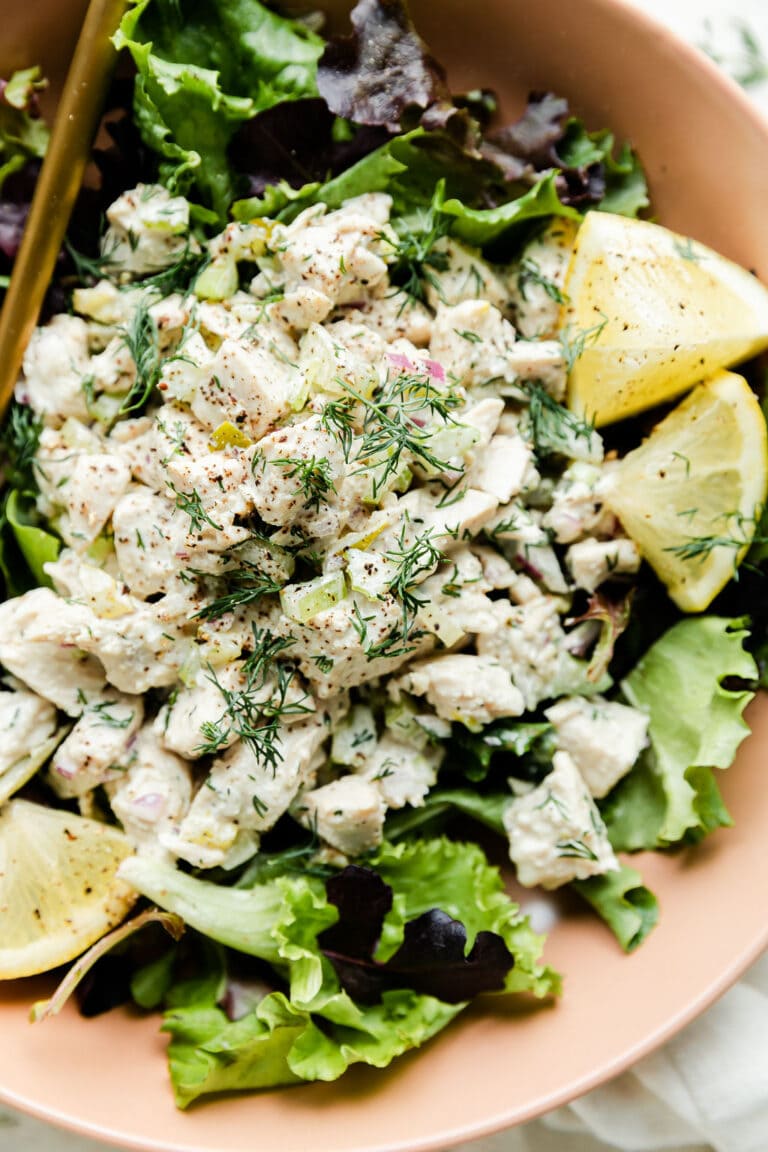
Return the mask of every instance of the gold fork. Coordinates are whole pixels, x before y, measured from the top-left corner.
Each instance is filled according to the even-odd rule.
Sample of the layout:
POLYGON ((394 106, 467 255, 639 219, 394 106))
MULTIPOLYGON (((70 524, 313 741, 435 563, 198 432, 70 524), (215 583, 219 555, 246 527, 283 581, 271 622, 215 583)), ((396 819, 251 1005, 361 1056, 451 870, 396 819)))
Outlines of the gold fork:
POLYGON ((126 0, 91 0, 89 5, 58 106, 47 153, 40 172, 20 248, 15 261, 8 290, 0 314, 0 418, 4 415, 13 393, 27 343, 35 326, 83 177, 116 55, 111 39, 125 10, 126 0))

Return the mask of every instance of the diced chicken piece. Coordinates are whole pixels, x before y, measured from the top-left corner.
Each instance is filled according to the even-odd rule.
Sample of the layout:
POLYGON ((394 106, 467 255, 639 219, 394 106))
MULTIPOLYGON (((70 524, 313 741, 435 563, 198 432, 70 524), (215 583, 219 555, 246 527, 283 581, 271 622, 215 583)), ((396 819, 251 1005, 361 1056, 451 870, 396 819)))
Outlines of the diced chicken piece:
POLYGON ((508 367, 517 380, 539 382, 556 401, 562 400, 565 394, 567 378, 566 362, 562 345, 558 340, 538 340, 532 341, 518 340, 508 354, 508 367))
POLYGON ((503 545, 505 552, 534 578, 542 582, 549 591, 557 593, 566 593, 569 586, 562 572, 558 558, 553 548, 547 531, 542 527, 540 514, 527 509, 519 502, 499 507, 498 513, 486 524, 486 532, 494 541, 503 545))
POLYGON ((21 689, 0 692, 0 786, 9 770, 20 760, 27 757, 54 735, 57 725, 56 710, 49 702, 32 692, 21 689))
POLYGON ((118 502, 113 513, 114 545, 121 577, 136 596, 145 597, 166 591, 173 585, 179 570, 185 563, 188 520, 164 497, 156 494, 146 487, 136 487, 125 494, 118 502))
MULTIPOLYGON (((181 687, 161 709, 154 723, 154 730, 164 747, 188 759, 197 759, 201 754, 201 746, 206 743, 201 730, 205 724, 215 724, 221 720, 225 707, 225 701, 219 684, 227 690, 235 690, 240 679, 238 666, 228 666, 217 672, 218 685, 211 674, 199 674, 197 681, 192 687, 181 687)), ((220 746, 226 748, 235 743, 238 734, 233 730, 220 746)))
POLYGON ((285 292, 282 298, 271 306, 271 315, 291 329, 295 329, 297 334, 325 320, 333 309, 334 305, 332 298, 323 292, 308 286, 301 286, 285 292))
POLYGON ((302 382, 297 368, 273 355, 265 349, 247 346, 244 342, 227 339, 221 344, 210 367, 210 373, 200 386, 191 402, 192 411, 202 424, 213 430, 227 420, 254 440, 266 434, 289 410, 291 401, 299 392, 302 382))
POLYGON ((488 301, 502 311, 509 305, 509 289, 500 275, 484 260, 479 252, 450 237, 443 237, 433 245, 430 260, 429 275, 425 280, 426 298, 432 308, 437 309, 440 304, 453 306, 468 300, 480 299, 488 301))
POLYGON ((356 323, 347 318, 327 323, 324 329, 333 344, 343 347, 347 352, 371 365, 377 365, 384 355, 388 337, 384 336, 364 323, 356 323))
POLYGON ((514 586, 519 576, 508 560, 494 549, 488 546, 473 543, 470 547, 472 554, 479 560, 482 567, 483 577, 489 589, 500 590, 509 589, 514 586))
POLYGON ((54 755, 48 777, 49 782, 59 796, 66 798, 82 796, 99 785, 120 778, 125 769, 126 758, 135 736, 143 723, 144 705, 141 697, 110 694, 101 702, 86 709, 54 755))
MULTIPOLYGON (((161 382, 166 395, 181 403, 190 403, 197 393, 198 389, 210 378, 216 353, 209 348, 200 332, 193 329, 186 337, 173 354, 163 361, 161 382)), ((163 412, 163 421, 172 424, 163 412)))
POLYGON ((336 214, 340 220, 346 216, 355 220, 361 215, 374 222, 378 227, 377 238, 381 233, 384 225, 388 224, 392 207, 392 198, 389 194, 380 192, 368 192, 346 200, 336 214))
POLYGON ((287 294, 301 288, 309 288, 325 295, 335 304, 344 305, 358 300, 386 278, 387 268, 381 254, 384 249, 382 238, 383 223, 379 207, 372 209, 370 202, 350 201, 342 209, 322 215, 311 209, 302 213, 292 224, 276 230, 269 247, 278 251, 281 277, 287 294))
POLYGON ((391 673, 409 659, 431 646, 431 638, 423 635, 403 643, 402 636, 403 608, 390 594, 377 603, 354 593, 303 623, 282 616, 275 629, 280 635, 293 637, 294 641, 291 651, 304 678, 312 685, 315 695, 324 700, 342 690, 391 673), (391 650, 396 655, 386 655, 391 650))
POLYGON ((334 726, 331 753, 331 759, 334 763, 346 765, 351 768, 363 769, 377 748, 377 730, 375 717, 370 707, 364 704, 355 704, 343 719, 334 726))
POLYGON ((344 314, 349 322, 362 325, 389 343, 400 338, 408 339, 414 346, 423 347, 429 344, 433 324, 432 315, 426 307, 406 294, 404 290, 395 291, 387 284, 380 293, 358 302, 344 314))
POLYGON ((550 597, 539 595, 518 606, 499 601, 493 603, 499 626, 495 631, 478 636, 477 649, 479 654, 502 665, 522 694, 526 710, 533 710, 542 701, 556 698, 569 688, 573 682, 583 679, 583 664, 575 659, 568 651, 555 600, 550 597))
POLYGON ((34 474, 42 497, 39 501, 40 512, 49 517, 57 515, 66 502, 67 491, 75 462, 81 454, 97 454, 105 449, 103 443, 93 431, 73 418, 68 418, 60 428, 46 427, 42 429, 35 457, 34 474))
POLYGON ((317 417, 279 429, 260 440, 253 456, 252 477, 250 492, 257 511, 267 524, 285 525, 312 515, 335 500, 336 489, 345 471, 344 453, 339 439, 323 429, 317 417))
POLYGON ((124 337, 113 337, 102 351, 91 358, 89 370, 94 392, 120 395, 128 392, 136 378, 136 366, 124 337))
POLYGON ((501 717, 520 715, 524 710, 523 696, 514 684, 508 671, 492 658, 462 654, 450 654, 421 661, 411 665, 408 671, 391 684, 391 692, 403 691, 426 698, 439 717, 460 722, 473 729, 477 729, 501 717))
POLYGON ((481 300, 470 300, 452 307, 439 306, 435 317, 430 342, 430 351, 433 358, 442 364, 448 376, 456 378, 466 387, 486 384, 498 378, 513 384, 517 377, 517 371, 510 363, 516 339, 515 329, 492 304, 481 300))
POLYGON ((85 707, 102 699, 106 681, 103 667, 78 645, 78 637, 88 625, 92 616, 86 608, 62 599, 48 588, 38 588, 0 604, 0 662, 7 670, 34 691, 71 716, 79 716, 85 707))
POLYGON ((123 771, 118 779, 105 785, 112 809, 140 853, 160 857, 168 856, 163 842, 178 826, 188 812, 192 793, 192 779, 189 766, 180 758, 162 748, 150 727, 144 727, 123 758, 123 771))
MULTIPOLYGON (((544 517, 543 526, 554 533, 557 543, 570 544, 584 536, 599 534, 606 518, 598 485, 602 475, 601 469, 589 463, 576 461, 567 468, 554 487, 551 507, 544 517)), ((608 513, 608 520, 612 523, 613 517, 608 513)))
POLYGON ((58 427, 69 417, 84 421, 88 420, 88 410, 83 383, 89 372, 88 326, 81 318, 65 314, 58 314, 46 326, 35 329, 27 347, 23 361, 23 374, 16 387, 16 396, 20 403, 29 404, 46 424, 58 427))
POLYGON ((492 588, 485 579, 481 563, 466 547, 452 553, 449 563, 444 564, 420 585, 418 595, 423 604, 418 613, 420 622, 447 645, 456 642, 451 637, 451 628, 455 628, 458 634, 477 634, 487 631, 493 631, 498 625, 492 609, 492 601, 485 595, 492 588))
POLYGON ((510 281, 510 294, 513 302, 517 329, 527 338, 555 337, 558 327, 566 273, 574 242, 576 227, 572 221, 557 218, 525 247, 520 260, 512 270, 510 281))
POLYGON ((422 805, 429 790, 436 782, 438 770, 444 755, 444 749, 432 746, 417 749, 401 742, 385 732, 363 766, 355 769, 355 773, 377 786, 388 808, 398 809, 408 805, 416 807, 422 805))
POLYGON ((270 829, 287 810, 301 788, 313 784, 312 769, 315 754, 328 734, 323 719, 316 714, 288 727, 281 725, 274 745, 276 764, 268 764, 245 743, 239 742, 215 760, 208 776, 194 798, 189 813, 176 833, 165 838, 164 843, 169 850, 195 866, 204 868, 233 864, 233 851, 241 852, 249 844, 252 852, 257 849, 259 835, 270 829))
POLYGON ((497 429, 504 410, 504 401, 497 397, 487 397, 458 413, 455 418, 463 424, 476 428, 480 434, 479 446, 488 445, 497 429))
MULTIPOLYGON (((471 487, 461 490, 446 500, 445 489, 441 486, 429 485, 408 491, 398 502, 398 511, 407 518, 414 536, 429 531, 431 541, 439 548, 447 552, 475 536, 481 529, 491 521, 498 507, 498 501, 490 494, 471 487)), ((393 531, 378 538, 374 545, 380 551, 384 545, 391 548, 393 531)))
POLYGON ((110 440, 120 445, 114 449, 128 462, 133 476, 143 484, 157 492, 166 494, 168 479, 166 469, 168 464, 178 456, 195 458, 207 455, 210 450, 210 432, 199 423, 191 413, 178 405, 169 403, 163 406, 156 418, 149 424, 133 422, 135 434, 117 438, 124 428, 122 421, 111 434, 110 440))
POLYGON ((552 770, 536 788, 510 802, 503 813, 504 824, 509 840, 510 857, 516 868, 518 881, 525 887, 540 885, 547 889, 553 889, 571 881, 618 870, 619 864, 609 842, 604 822, 575 765, 567 753, 560 750, 554 754, 552 770))
POLYGON ((209 448, 204 456, 173 455, 167 463, 166 470, 169 483, 178 503, 183 495, 192 496, 196 501, 198 497, 206 515, 223 527, 230 527, 236 517, 245 516, 254 509, 248 485, 251 477, 250 458, 238 448, 232 448, 226 451, 213 451, 209 448))
POLYGON ((566 555, 566 564, 577 587, 593 593, 601 583, 615 575, 636 573, 639 569, 642 559, 636 544, 628 538, 617 538, 609 541, 599 541, 592 539, 586 539, 571 545, 566 555))
POLYGON ((468 475, 468 482, 473 486, 495 497, 500 504, 505 504, 525 490, 534 488, 538 485, 539 475, 535 468, 532 446, 520 435, 495 435, 479 455, 468 475))
POLYGON ((350 857, 358 856, 378 846, 382 842, 384 818, 386 809, 384 799, 376 785, 355 775, 348 775, 314 790, 303 793, 292 812, 302 824, 317 834, 319 838, 350 857))
POLYGON ((545 715, 556 730, 558 747, 570 755, 593 797, 603 798, 614 786, 635 764, 641 751, 647 746, 649 717, 638 709, 598 697, 565 697, 546 710, 545 715))
POLYGON ((106 210, 109 226, 102 240, 102 250, 127 279, 159 271, 175 262, 189 246, 189 203, 182 197, 173 197, 160 185, 140 185, 124 193, 106 210))
POLYGON ((118 501, 128 487, 131 478, 128 464, 118 455, 107 453, 79 455, 72 466, 69 483, 66 487, 66 507, 69 520, 65 528, 62 524, 62 533, 67 543, 77 550, 82 551, 92 543, 106 525, 118 501))
POLYGON ((105 670, 108 681, 123 693, 144 693, 151 688, 171 686, 178 678, 180 669, 188 658, 193 645, 192 639, 184 635, 182 629, 187 625, 186 617, 178 623, 163 619, 162 604, 144 604, 132 597, 126 597, 131 610, 117 618, 100 618, 92 611, 77 636, 77 642, 83 650, 96 656, 105 670))

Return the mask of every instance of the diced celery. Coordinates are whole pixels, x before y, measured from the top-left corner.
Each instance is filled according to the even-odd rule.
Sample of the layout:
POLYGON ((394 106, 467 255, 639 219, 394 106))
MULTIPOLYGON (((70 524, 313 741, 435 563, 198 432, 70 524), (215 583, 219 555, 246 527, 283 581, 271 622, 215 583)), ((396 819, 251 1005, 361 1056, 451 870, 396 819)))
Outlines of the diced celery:
POLYGON ((370 398, 378 382, 375 370, 368 362, 350 352, 344 347, 335 343, 327 330, 318 324, 312 324, 301 340, 299 366, 305 376, 308 387, 314 393, 324 393, 336 397, 347 395, 349 387, 362 396, 370 398))
POLYGON ((114 553, 114 537, 111 535, 100 534, 91 544, 86 553, 87 557, 100 567, 104 566, 107 561, 114 553))
POLYGON ((421 626, 441 640, 446 647, 450 647, 464 637, 465 633, 446 613, 444 607, 439 607, 431 602, 426 602, 420 606, 416 615, 417 621, 421 626))
POLYGON ((300 623, 304 623, 337 604, 346 597, 346 588, 343 572, 336 571, 298 585, 291 585, 281 591, 280 598, 282 609, 285 615, 300 623))
POLYGON ((381 510, 371 514, 366 526, 363 530, 356 532, 350 532, 341 537, 329 550, 328 555, 344 553, 349 549, 367 550, 372 542, 384 531, 393 525, 398 518, 395 510, 381 510))
POLYGON ((236 260, 229 256, 215 258, 198 276, 194 285, 194 293, 200 299, 218 301, 232 296, 237 291, 239 282, 236 260))
MULTIPOLYGON (((460 463, 463 458, 480 439, 480 430, 468 425, 450 423, 437 426, 427 440, 427 446, 434 457, 448 466, 452 463, 460 463)), ((418 463, 419 471, 429 476, 438 475, 445 471, 447 467, 437 467, 419 459, 418 463)))
POLYGON ((81 315, 89 317, 102 324, 111 325, 119 324, 124 321, 125 305, 124 298, 117 288, 109 280, 102 280, 92 287, 74 289, 72 296, 72 305, 75 312, 81 315))

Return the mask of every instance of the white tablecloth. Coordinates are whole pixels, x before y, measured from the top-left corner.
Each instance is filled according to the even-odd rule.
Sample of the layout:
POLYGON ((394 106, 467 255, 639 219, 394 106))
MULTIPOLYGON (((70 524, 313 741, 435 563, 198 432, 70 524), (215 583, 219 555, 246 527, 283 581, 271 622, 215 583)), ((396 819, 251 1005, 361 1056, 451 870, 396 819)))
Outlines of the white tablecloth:
MULTIPOLYGON (((452 1152, 605 1152, 610 1149, 641 1152, 768 1152, 768 953, 710 1009, 664 1047, 609 1084, 535 1122, 459 1147, 452 1152)), ((630 0, 640 8, 712 54, 739 79, 754 70, 755 60, 745 49, 744 29, 754 35, 768 66, 768 0, 630 0)), ((0 1152, 106 1152, 105 1145, 64 1132, 0 1106, 0 1152)), ((749 94, 768 116, 768 77, 748 87, 749 94)))

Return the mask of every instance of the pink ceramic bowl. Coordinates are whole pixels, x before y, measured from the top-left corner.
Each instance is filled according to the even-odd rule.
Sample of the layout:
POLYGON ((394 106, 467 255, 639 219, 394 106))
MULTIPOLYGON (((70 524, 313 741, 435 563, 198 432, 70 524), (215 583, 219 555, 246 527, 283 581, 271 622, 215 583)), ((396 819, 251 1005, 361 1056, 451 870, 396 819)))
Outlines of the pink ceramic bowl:
MULTIPOLYGON (((763 767, 768 744, 768 706, 760 699, 748 714, 755 732, 723 783, 736 828, 717 832, 704 846, 672 856, 643 857, 637 863, 661 901, 661 923, 640 951, 626 958, 600 923, 581 908, 566 906, 550 937, 546 958, 565 973, 565 993, 559 1005, 529 1010, 496 1002, 472 1011, 430 1044, 383 1072, 355 1069, 340 1082, 219 1100, 179 1113, 173 1106, 157 1022, 122 1010, 87 1022, 72 1009, 45 1025, 28 1024, 28 1007, 50 987, 44 979, 6 984, 0 990, 0 1098, 48 1120, 126 1147, 198 1152, 402 1152, 445 1147, 531 1118, 605 1081, 670 1036, 729 986, 768 943, 768 852, 768 796, 763 767)), ((739 91, 700 55, 618 0, 472 0, 411 0, 417 26, 449 68, 454 89, 488 84, 499 92, 508 113, 519 108, 528 89, 550 88, 567 96, 594 126, 607 126, 636 145, 649 175, 655 213, 664 224, 692 235, 768 278, 768 130, 739 91)), ((59 75, 84 0, 41 0, 25 5, 5 1, 1 69, 38 60, 59 75)))

